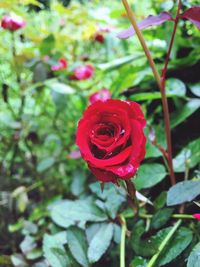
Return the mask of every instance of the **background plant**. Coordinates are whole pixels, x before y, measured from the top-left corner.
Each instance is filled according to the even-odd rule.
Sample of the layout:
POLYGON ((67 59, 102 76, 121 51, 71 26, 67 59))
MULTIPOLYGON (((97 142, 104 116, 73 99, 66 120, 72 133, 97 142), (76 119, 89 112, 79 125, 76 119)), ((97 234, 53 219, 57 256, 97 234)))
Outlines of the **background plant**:
MULTIPOLYGON (((166 87, 170 110, 173 148, 173 161, 178 185, 170 189, 167 169, 163 160, 159 147, 151 143, 156 132, 156 144, 166 148, 160 94, 140 45, 136 38, 122 41, 116 37, 120 31, 130 26, 120 1, 92 1, 50 1, 43 4, 36 1, 9 1, 5 0, 0 3, 0 13, 1 17, 8 12, 14 12, 26 20, 27 26, 13 34, 1 28, 0 71, 1 96, 0 101, 0 153, 1 181, 0 192, 1 239, 0 244, 1 254, 0 261, 2 266, 48 266, 47 261, 52 266, 119 266, 121 249, 121 258, 123 259, 123 246, 126 246, 126 266, 146 266, 167 238, 172 236, 160 255, 156 256, 156 266, 198 266, 198 261, 194 259, 199 252, 199 223, 190 214, 199 213, 199 207, 191 202, 200 195, 199 176, 199 156, 200 146, 198 120, 200 102, 199 97, 199 30, 188 21, 180 21, 171 55, 167 76, 166 87), (75 143, 76 123, 89 103, 88 99, 91 94, 106 87, 110 89, 113 98, 136 100, 141 104, 148 122, 146 129, 147 143, 147 152, 145 160, 133 182, 138 190, 149 200, 140 197, 139 218, 133 218, 133 213, 128 207, 125 190, 107 185, 103 194, 82 160, 70 158, 71 152, 77 149, 75 143), (95 70, 92 78, 84 81, 70 81, 69 76, 73 74, 74 67, 92 63, 95 70), (113 26, 111 31, 102 33, 105 39, 103 44, 94 40, 99 27, 113 26), (53 73, 51 67, 64 57, 68 63, 68 68, 53 73), (185 214, 179 214, 179 205, 185 203, 185 214), (129 237, 124 235, 130 232, 129 237)), ((173 26, 170 22, 143 32, 146 41, 159 70, 162 68, 173 26)), ((150 14, 155 15, 163 11, 169 11, 174 15, 176 11, 177 3, 170 1, 140 1, 132 6, 139 21, 150 14)), ((198 3, 198 1, 183 1, 182 11, 198 3)))

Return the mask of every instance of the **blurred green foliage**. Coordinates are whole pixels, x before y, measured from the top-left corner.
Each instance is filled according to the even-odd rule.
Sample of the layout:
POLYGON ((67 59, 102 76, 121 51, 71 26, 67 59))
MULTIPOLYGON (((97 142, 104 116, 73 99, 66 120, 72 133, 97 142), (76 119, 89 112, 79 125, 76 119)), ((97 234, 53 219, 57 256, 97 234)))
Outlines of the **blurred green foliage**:
MULTIPOLYGON (((168 172, 159 150, 151 142, 148 137, 151 129, 155 130, 157 143, 165 147, 165 137, 160 94, 147 61, 136 37, 121 41, 115 36, 123 29, 129 26, 121 1, 75 1, 2 0, 0 4, 0 17, 9 12, 14 12, 25 19, 28 25, 24 28, 13 33, 0 28, 0 153, 0 229, 1 233, 0 248, 0 266, 31 266, 38 267, 119 266, 119 248, 121 229, 119 215, 123 213, 127 221, 127 227, 132 233, 126 244, 126 266, 145 266, 151 256, 155 253, 172 226, 173 221, 171 214, 178 211, 166 207, 166 195, 165 191, 169 189, 168 172), (130 99, 140 103, 147 119, 146 135, 147 139, 147 152, 145 160, 134 181, 138 190, 153 202, 154 206, 149 205, 141 198, 140 216, 149 213, 154 214, 151 223, 148 218, 133 219, 133 215, 127 205, 125 191, 112 185, 106 185, 103 194, 95 179, 88 170, 83 160, 70 158, 70 152, 77 150, 75 143, 75 133, 78 120, 89 103, 88 98, 91 94, 106 87, 111 91, 113 98, 130 99), (93 78, 86 81, 73 81, 69 79, 74 67, 89 63, 94 66, 95 72, 93 78), (105 39, 104 43, 95 42, 94 37, 99 27, 111 27, 112 31, 103 33, 105 39), (68 63, 68 68, 54 73, 51 68, 61 58, 65 58, 68 63)), ((175 168, 178 181, 200 178, 199 165, 199 135, 200 79, 199 75, 200 65, 200 50, 199 43, 200 31, 188 21, 180 21, 167 74, 167 93, 169 100, 172 129, 175 168)), ((189 262, 194 262, 194 258, 199 252, 199 224, 189 220, 184 223, 159 259, 157 266, 184 266, 189 255, 189 262)), ((144 31, 145 40, 161 72, 172 31, 172 22, 167 22, 161 26, 144 31)), ((154 1, 139 0, 132 5, 136 13, 139 21, 150 14, 156 14, 162 11, 168 11, 175 15, 176 1, 165 0, 154 1)), ((198 4, 198 1, 185 1, 182 9, 198 4)), ((192 203, 188 203, 186 209, 188 213, 198 211, 192 203)), ((187 194, 183 194, 182 203, 187 194)), ((195 195, 200 195, 200 190, 195 195)))

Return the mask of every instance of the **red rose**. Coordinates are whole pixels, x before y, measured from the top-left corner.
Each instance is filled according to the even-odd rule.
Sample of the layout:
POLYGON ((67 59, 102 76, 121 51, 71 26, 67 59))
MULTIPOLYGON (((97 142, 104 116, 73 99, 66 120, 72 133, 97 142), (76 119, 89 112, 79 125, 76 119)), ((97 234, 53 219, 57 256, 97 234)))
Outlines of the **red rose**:
POLYGON ((2 18, 1 25, 2 28, 7 29, 11 31, 15 31, 21 28, 25 27, 26 23, 22 18, 14 14, 10 15, 7 15, 2 18))
POLYGON ((111 98, 111 95, 108 89, 104 88, 100 91, 95 93, 94 92, 91 96, 90 94, 89 101, 91 104, 92 104, 97 101, 99 100, 103 101, 107 100, 111 98))
POLYGON ((70 79, 73 80, 86 80, 92 77, 93 75, 94 69, 92 65, 88 64, 84 66, 75 67, 74 72, 72 76, 70 76, 70 79))
POLYGON ((110 100, 103 101, 98 101, 88 107, 84 113, 82 119, 79 121, 76 138, 76 142, 80 149, 83 159, 87 162, 90 169, 100 182, 112 182, 117 183, 117 179, 130 179, 136 172, 145 155, 145 143, 146 141, 143 129, 146 123, 144 116, 139 105, 134 102, 108 99, 110 100))
POLYGON ((60 58, 62 59, 59 59, 58 64, 52 66, 51 69, 53 71, 57 71, 61 70, 66 69, 68 64, 66 60, 64 58, 60 58))
POLYGON ((105 38, 104 37, 101 33, 96 33, 94 37, 94 39, 95 41, 100 43, 104 43, 105 38))
POLYGON ((200 220, 200 214, 193 214, 193 217, 197 219, 199 222, 200 220))

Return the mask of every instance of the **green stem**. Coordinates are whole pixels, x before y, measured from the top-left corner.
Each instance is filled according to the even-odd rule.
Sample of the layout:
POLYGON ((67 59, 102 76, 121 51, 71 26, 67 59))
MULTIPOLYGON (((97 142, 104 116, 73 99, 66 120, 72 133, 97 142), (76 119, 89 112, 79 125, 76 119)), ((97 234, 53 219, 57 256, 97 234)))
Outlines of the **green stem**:
MULTIPOLYGON (((192 215, 186 214, 174 214, 170 217, 172 218, 179 219, 195 219, 192 215)), ((151 219, 153 216, 153 214, 139 214, 139 217, 145 219, 151 219)), ((134 213, 132 212, 126 214, 125 213, 124 218, 129 219, 127 218, 132 218, 134 217, 134 213)))
POLYGON ((126 226, 126 221, 123 215, 120 215, 121 225, 122 226, 121 231, 121 235, 120 250, 120 267, 125 267, 125 240, 127 227, 126 226))
POLYGON ((172 237, 180 225, 182 221, 183 220, 178 220, 174 226, 172 228, 168 234, 165 238, 160 245, 158 249, 158 251, 151 259, 147 265, 147 267, 153 267, 157 260, 160 255, 168 243, 169 241, 172 237))

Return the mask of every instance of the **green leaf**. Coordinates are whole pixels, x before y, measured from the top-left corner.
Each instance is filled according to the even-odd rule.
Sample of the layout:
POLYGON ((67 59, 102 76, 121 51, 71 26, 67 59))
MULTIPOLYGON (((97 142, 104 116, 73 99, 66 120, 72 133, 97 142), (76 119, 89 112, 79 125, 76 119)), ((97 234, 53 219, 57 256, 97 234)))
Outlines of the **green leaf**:
POLYGON ((46 170, 52 166, 55 162, 55 159, 52 157, 48 157, 40 161, 37 167, 37 171, 40 173, 46 170))
POLYGON ((155 199, 153 205, 154 203, 154 207, 157 211, 158 210, 164 207, 166 203, 167 196, 167 192, 166 191, 162 191, 159 196, 155 199))
POLYGON ((59 242, 56 237, 46 234, 44 235, 43 244, 43 249, 44 255, 47 260, 52 267, 64 267, 69 266, 69 260, 63 245, 59 242))
POLYGON ((84 189, 84 185, 86 178, 85 172, 84 174, 83 171, 77 170, 72 174, 72 178, 71 191, 75 196, 79 196, 83 193, 84 189))
POLYGON ((181 150, 181 151, 173 160, 173 164, 175 172, 185 172, 186 168, 192 168, 196 166, 199 163, 200 159, 200 138, 197 139, 191 142, 185 147, 181 150))
POLYGON ((185 96, 186 92, 186 87, 184 83, 180 80, 173 78, 171 78, 166 81, 166 91, 167 95, 172 96, 177 96, 181 97, 185 96))
POLYGON ((153 217, 151 221, 151 227, 155 229, 158 229, 165 225, 170 218, 173 212, 173 209, 169 208, 163 208, 165 209, 161 209, 156 212, 153 217))
POLYGON ((187 267, 199 267, 200 259, 200 241, 193 249, 189 256, 187 264, 187 267))
POLYGON ((88 252, 88 256, 90 263, 92 263, 97 262, 106 251, 110 245, 113 234, 113 225, 112 223, 106 224, 108 223, 102 223, 100 228, 99 229, 95 234, 89 245, 88 252))
POLYGON ((171 115, 171 128, 173 128, 175 127, 184 121, 190 116, 198 109, 200 108, 200 99, 190 99, 186 104, 181 110, 178 110, 171 115))
POLYGON ((192 231, 187 228, 183 227, 179 228, 181 229, 178 229, 169 242, 165 248, 162 252, 157 262, 157 266, 162 266, 172 261, 173 260, 185 250, 191 242, 192 240, 192 231))
POLYGON ((47 55, 51 54, 51 50, 54 48, 55 44, 55 39, 53 34, 51 34, 45 38, 40 45, 40 51, 42 55, 47 55))
POLYGON ((114 219, 116 216, 119 209, 122 204, 122 203, 126 201, 126 195, 125 191, 121 188, 115 187, 111 184, 108 183, 104 185, 104 189, 103 192, 101 191, 100 184, 97 182, 90 185, 90 187, 91 191, 97 195, 100 199, 104 200, 104 203, 106 210, 110 216, 114 219))
MULTIPOLYGON (((11 255, 11 259, 12 263, 15 267, 27 267, 27 263, 24 257, 20 254, 16 254, 18 253, 11 255)), ((5 265, 5 262, 4 263, 5 265)))
POLYGON ((94 222, 99 222, 103 221, 107 219, 107 216, 98 207, 94 205, 93 201, 89 200, 81 200, 73 201, 67 200, 63 200, 58 202, 50 207, 51 211, 51 217, 54 222, 60 226, 66 228, 72 225, 74 225, 78 222, 83 224, 89 221, 94 222))
POLYGON ((199 98, 200 96, 200 83, 194 85, 190 85, 190 89, 194 95, 198 96, 199 98))
POLYGON ((143 164, 138 171, 137 175, 136 176, 133 180, 137 190, 143 189, 144 188, 148 188, 152 187, 164 179, 166 175, 166 171, 163 165, 155 163, 151 163, 153 164, 143 164))
POLYGON ((98 68, 104 71, 108 71, 115 70, 123 66, 124 65, 129 63, 133 61, 134 60, 139 59, 144 56, 143 55, 142 53, 137 53, 137 56, 136 54, 128 56, 122 58, 116 59, 110 62, 106 63, 104 63, 97 65, 98 68))
POLYGON ((88 245, 86 239, 84 231, 76 227, 70 227, 67 231, 67 238, 69 249, 73 256, 80 265, 84 267, 88 267, 89 265, 87 257, 87 249, 88 245))
POLYGON ((40 62, 36 64, 34 68, 33 75, 33 77, 34 83, 41 82, 45 81, 47 78, 47 71, 45 66, 44 63, 40 62))
POLYGON ((145 159, 150 158, 154 158, 162 156, 162 154, 158 148, 154 145, 147 139, 146 146, 146 152, 145 159))
POLYGON ((171 187, 167 194, 167 205, 169 206, 181 204, 186 202, 190 202, 194 199, 199 195, 200 195, 200 180, 192 180, 190 181, 186 181, 180 182, 175 185, 171 187))
POLYGON ((168 232, 168 230, 162 231, 157 232, 157 234, 147 239, 140 238, 145 231, 144 223, 143 221, 139 221, 134 225, 131 239, 131 244, 133 249, 136 254, 144 257, 148 257, 153 255, 157 252, 159 245, 163 240, 167 234, 168 232))
POLYGON ((147 260, 142 258, 143 257, 137 256, 133 259, 133 260, 130 265, 130 267, 146 267, 147 265, 147 260))
POLYGON ((66 84, 59 82, 55 81, 49 82, 50 81, 46 82, 46 85, 52 90, 60 94, 73 94, 75 93, 74 89, 70 86, 66 84))

